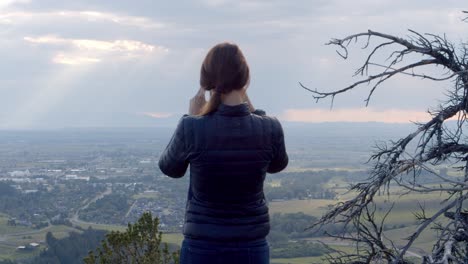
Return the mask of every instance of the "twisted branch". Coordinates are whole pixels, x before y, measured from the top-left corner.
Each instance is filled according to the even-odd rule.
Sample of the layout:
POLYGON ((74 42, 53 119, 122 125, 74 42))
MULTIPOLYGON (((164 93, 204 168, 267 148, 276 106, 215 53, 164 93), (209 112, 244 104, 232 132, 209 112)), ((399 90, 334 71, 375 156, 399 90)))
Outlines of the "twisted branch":
MULTIPOLYGON (((454 80, 445 102, 439 106, 437 111, 428 112, 433 116, 428 122, 416 124, 417 128, 405 137, 376 147, 375 153, 368 159, 373 165, 367 180, 352 185, 349 190, 358 193, 351 199, 337 204, 309 228, 320 228, 327 224, 344 223, 346 231, 342 234, 329 236, 350 241, 364 247, 357 250, 359 254, 341 253, 334 257, 330 255, 327 259, 332 263, 344 263, 354 261, 358 263, 370 263, 374 261, 384 259, 391 263, 405 263, 404 256, 422 232, 435 225, 438 219, 453 210, 455 215, 435 242, 433 255, 424 257, 425 264, 444 263, 466 263, 468 248, 461 247, 461 230, 468 230, 468 217, 465 221, 460 216, 463 212, 463 203, 468 197, 468 142, 463 133, 468 106, 468 45, 463 44, 458 49, 444 37, 432 34, 421 34, 415 31, 409 30, 410 34, 406 39, 370 30, 340 39, 333 39, 326 45, 336 45, 340 49, 336 51, 342 58, 348 59, 348 46, 362 38, 366 39, 364 49, 370 47, 371 40, 378 39, 381 43, 372 48, 361 67, 354 74, 366 77, 343 88, 329 92, 312 89, 300 83, 302 88, 312 93, 313 98, 317 101, 330 97, 333 101, 334 97, 367 84, 373 83, 365 100, 367 106, 376 90, 387 80, 399 74, 435 81, 454 80), (386 217, 394 207, 388 211, 380 223, 376 223, 374 197, 383 192, 390 196, 392 186, 397 186, 407 191, 403 195, 414 192, 419 193, 439 192, 449 194, 443 205, 431 216, 427 217, 423 207, 421 207, 422 213, 415 214, 420 221, 414 232, 402 248, 396 248, 392 241, 384 242, 384 234, 383 227, 386 217), (453 164, 455 169, 465 170, 466 174, 464 178, 451 178, 438 175, 429 167, 441 164, 453 164), (420 182, 420 171, 428 171, 442 181, 439 186, 426 185, 420 182), (441 66, 444 72, 440 77, 416 72, 424 66, 441 66), (384 47, 391 47, 395 49, 384 63, 375 61, 376 54, 380 53, 384 47), (377 74, 369 75, 369 67, 376 67, 382 71, 377 74), (457 120, 455 129, 450 129, 447 125, 453 117, 457 120), (420 60, 414 60, 415 56, 406 55, 420 55, 420 60)), ((465 243, 468 243, 468 235, 464 235, 465 243)))

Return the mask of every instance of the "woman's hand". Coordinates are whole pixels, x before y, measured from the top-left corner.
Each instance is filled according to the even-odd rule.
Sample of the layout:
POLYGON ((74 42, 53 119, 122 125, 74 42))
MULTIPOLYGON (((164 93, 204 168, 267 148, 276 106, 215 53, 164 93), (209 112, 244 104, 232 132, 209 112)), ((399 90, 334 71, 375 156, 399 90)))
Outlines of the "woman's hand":
POLYGON ((189 110, 189 114, 192 115, 198 115, 207 102, 205 98, 205 89, 201 87, 200 88, 197 93, 194 97, 190 99, 189 110))

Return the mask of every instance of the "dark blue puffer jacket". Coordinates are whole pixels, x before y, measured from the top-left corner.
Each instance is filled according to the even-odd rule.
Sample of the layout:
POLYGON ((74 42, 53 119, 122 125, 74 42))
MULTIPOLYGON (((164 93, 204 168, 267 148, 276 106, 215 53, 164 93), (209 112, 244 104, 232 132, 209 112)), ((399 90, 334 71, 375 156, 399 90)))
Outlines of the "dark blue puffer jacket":
POLYGON ((266 237, 270 230, 269 222, 268 209, 263 192, 263 184, 266 173, 275 173, 284 169, 288 163, 288 157, 286 152, 282 127, 276 118, 266 116, 263 111, 250 112, 247 104, 232 106, 221 104, 217 111, 205 116, 186 116, 182 117, 171 140, 159 158, 159 166, 162 172, 171 177, 183 177, 190 163, 190 186, 186 210, 186 218, 183 232, 185 236, 194 239, 199 239, 225 241, 242 241, 253 240, 266 237))

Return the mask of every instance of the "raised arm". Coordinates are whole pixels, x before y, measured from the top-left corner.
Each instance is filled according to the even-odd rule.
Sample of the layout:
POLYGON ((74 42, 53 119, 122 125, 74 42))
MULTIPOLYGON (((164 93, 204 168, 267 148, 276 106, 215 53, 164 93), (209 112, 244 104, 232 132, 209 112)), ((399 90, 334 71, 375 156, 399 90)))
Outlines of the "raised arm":
POLYGON ((285 146, 284 135, 282 127, 279 121, 274 117, 273 124, 273 129, 274 129, 273 133, 274 137, 273 142, 273 149, 274 153, 273 160, 271 161, 267 170, 268 173, 276 173, 281 171, 287 167, 289 159, 286 150, 285 146))
POLYGON ((189 163, 187 159, 187 151, 185 142, 184 121, 184 115, 180 120, 174 133, 169 143, 166 148, 160 156, 158 165, 161 171, 166 175, 170 177, 177 178, 184 176, 187 169, 189 163))

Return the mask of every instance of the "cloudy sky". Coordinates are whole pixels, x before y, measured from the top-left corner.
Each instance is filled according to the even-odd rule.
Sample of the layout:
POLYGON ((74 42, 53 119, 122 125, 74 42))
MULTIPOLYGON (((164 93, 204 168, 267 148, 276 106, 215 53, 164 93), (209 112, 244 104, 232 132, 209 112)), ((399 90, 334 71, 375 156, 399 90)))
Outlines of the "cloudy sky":
POLYGON ((180 117, 188 108, 188 101, 198 88, 199 68, 207 50, 218 42, 229 41, 239 44, 251 67, 252 78, 249 93, 254 105, 285 121, 312 122, 337 121, 358 121, 406 122, 426 119, 428 106, 437 106, 439 100, 450 87, 450 83, 435 83, 402 77, 389 82, 378 90, 366 109, 364 101, 369 87, 364 86, 354 92, 337 97, 331 112, 329 99, 315 103, 311 94, 299 87, 298 82, 317 89, 330 90, 341 88, 359 79, 352 76, 357 66, 363 62, 366 51, 361 49, 363 43, 357 43, 348 61, 344 61, 336 54, 334 47, 324 45, 329 39, 372 29, 405 37, 408 29, 446 35, 458 45, 468 31, 468 23, 461 22, 464 1, 417 0, 413 1, 393 0, 251 0, 192 0, 188 1, 122 0, 103 1, 87 0, 0 0, 0 129, 49 128, 99 126, 145 126, 155 124, 160 120, 180 117))

